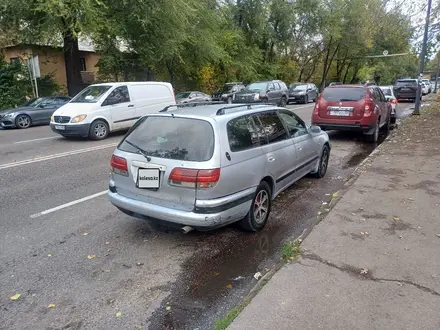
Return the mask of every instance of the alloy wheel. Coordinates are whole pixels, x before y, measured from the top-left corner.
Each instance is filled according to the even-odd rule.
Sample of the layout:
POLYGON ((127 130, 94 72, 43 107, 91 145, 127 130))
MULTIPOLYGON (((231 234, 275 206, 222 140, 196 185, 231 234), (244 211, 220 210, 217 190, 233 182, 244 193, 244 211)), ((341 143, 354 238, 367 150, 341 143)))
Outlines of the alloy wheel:
POLYGON ((21 128, 28 128, 30 125, 31 124, 30 119, 28 116, 19 116, 17 119, 17 126, 19 126, 21 128))
POLYGON ((107 133, 107 128, 104 124, 100 123, 98 123, 94 128, 94 132, 96 137, 101 138, 105 137, 107 133))
POLYGON ((269 197, 266 191, 264 190, 260 190, 255 198, 254 203, 253 210, 255 222, 258 224, 261 224, 265 222, 268 214, 269 206, 269 197))

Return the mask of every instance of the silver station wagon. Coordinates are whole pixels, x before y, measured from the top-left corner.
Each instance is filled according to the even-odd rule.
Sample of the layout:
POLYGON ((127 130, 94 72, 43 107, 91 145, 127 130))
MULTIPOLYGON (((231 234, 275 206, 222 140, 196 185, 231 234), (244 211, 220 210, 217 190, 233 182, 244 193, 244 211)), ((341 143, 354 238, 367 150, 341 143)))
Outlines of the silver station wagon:
POLYGON ((330 153, 329 136, 317 126, 309 127, 296 115, 290 111, 273 105, 242 105, 200 104, 183 107, 170 106, 158 113, 145 116, 138 120, 114 151, 111 161, 111 172, 108 195, 110 202, 123 212, 131 216, 154 221, 160 220, 178 224, 185 233, 193 229, 208 230, 238 221, 246 231, 259 231, 264 227, 269 217, 272 201, 279 193, 307 174, 313 174, 320 179, 326 174, 330 153))

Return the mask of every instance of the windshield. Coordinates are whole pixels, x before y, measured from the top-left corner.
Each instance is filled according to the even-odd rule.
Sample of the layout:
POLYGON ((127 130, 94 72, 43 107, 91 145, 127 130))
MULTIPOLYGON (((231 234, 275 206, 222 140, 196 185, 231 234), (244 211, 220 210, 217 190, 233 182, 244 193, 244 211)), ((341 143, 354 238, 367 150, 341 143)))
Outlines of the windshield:
POLYGON ((77 95, 70 101, 73 103, 95 103, 99 101, 99 99, 113 86, 107 85, 100 85, 98 86, 90 86, 85 89, 77 95))
POLYGON ((302 91, 307 90, 307 85, 298 85, 293 88, 293 89, 298 91, 302 91))
POLYGON ((381 89, 385 95, 390 96, 392 96, 392 92, 390 88, 382 87, 381 88, 381 89))
POLYGON ((118 148, 124 151, 136 153, 141 153, 133 145, 143 149, 143 154, 147 156, 179 160, 202 162, 212 158, 214 147, 214 134, 213 129, 210 123, 203 120, 163 116, 150 116, 141 119, 133 130, 120 145, 118 148), (127 139, 130 143, 125 142, 127 139))
POLYGON ((226 93, 232 91, 232 90, 235 85, 233 85, 225 84, 220 91, 221 92, 226 93))
POLYGON ((32 99, 26 103, 25 102, 25 106, 32 107, 36 107, 44 101, 44 99, 42 98, 38 98, 36 99, 32 99))
POLYGON ((417 81, 415 80, 399 80, 396 82, 396 86, 400 87, 405 86, 417 86, 417 81))
POLYGON ((180 99, 187 98, 189 97, 191 93, 187 92, 181 92, 183 93, 179 93, 176 95, 176 99, 180 99))
POLYGON ((355 88, 349 87, 351 88, 329 88, 325 89, 322 96, 326 101, 333 102, 351 102, 349 101, 356 102, 362 100, 366 96, 366 92, 365 88, 355 88))
POLYGON ((247 86, 246 89, 246 90, 251 91, 259 91, 266 90, 268 85, 268 83, 266 82, 256 82, 258 83, 253 83, 247 86))

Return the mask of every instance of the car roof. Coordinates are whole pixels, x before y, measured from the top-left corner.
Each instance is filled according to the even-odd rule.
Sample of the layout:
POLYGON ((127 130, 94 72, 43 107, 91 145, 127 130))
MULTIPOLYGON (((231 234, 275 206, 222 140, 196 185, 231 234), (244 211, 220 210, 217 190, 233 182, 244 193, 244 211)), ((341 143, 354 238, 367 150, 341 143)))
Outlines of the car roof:
MULTIPOLYGON (((348 88, 362 88, 371 87, 373 86, 356 85, 350 85, 346 84, 348 85, 336 85, 328 86, 327 88, 331 89, 348 88)), ((373 87, 375 86, 374 84, 373 87)))
POLYGON ((241 115, 246 114, 256 113, 269 110, 274 110, 283 109, 275 105, 267 104, 235 104, 229 105, 222 103, 224 104, 212 104, 191 106, 179 107, 177 109, 171 108, 169 111, 153 114, 154 116, 161 115, 173 115, 186 117, 203 118, 216 118, 214 119, 237 117, 237 114, 241 115), (225 109, 225 113, 217 115, 217 112, 221 109, 225 109))
POLYGON ((111 82, 95 84, 90 85, 89 87, 92 86, 107 86, 111 85, 112 86, 131 85, 161 85, 170 86, 171 84, 167 82, 163 82, 147 81, 140 81, 136 82, 111 82))

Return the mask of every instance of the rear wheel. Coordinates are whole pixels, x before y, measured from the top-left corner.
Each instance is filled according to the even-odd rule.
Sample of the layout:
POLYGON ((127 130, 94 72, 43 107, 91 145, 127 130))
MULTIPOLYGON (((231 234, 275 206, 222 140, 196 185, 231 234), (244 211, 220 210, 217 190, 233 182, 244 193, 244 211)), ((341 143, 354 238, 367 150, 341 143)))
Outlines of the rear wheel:
POLYGON ((285 97, 282 97, 281 102, 280 100, 280 105, 279 106, 281 107, 285 107, 287 103, 287 101, 285 97))
POLYGON ((318 171, 314 174, 316 178, 323 178, 325 175, 327 171, 330 154, 330 148, 326 145, 325 145, 322 152, 319 163, 318 171))
POLYGON ((391 115, 390 113, 385 124, 383 128, 384 133, 387 134, 388 134, 391 128, 391 115))
POLYGON ((367 141, 373 143, 377 143, 379 135, 379 123, 377 122, 374 128, 374 129, 373 133, 365 136, 367 141))
POLYGON ((107 123, 102 120, 95 120, 91 125, 89 131, 89 137, 94 140, 102 140, 106 138, 108 136, 109 132, 109 128, 107 124, 107 123))
POLYGON ((25 129, 30 127, 31 125, 31 119, 29 116, 25 115, 18 115, 15 121, 16 127, 17 127, 21 129, 25 129))
POLYGON ((245 218, 240 220, 239 224, 243 229, 247 231, 256 232, 262 230, 266 224, 268 218, 270 213, 271 205, 271 190, 267 182, 263 181, 258 186, 249 211, 245 218))

